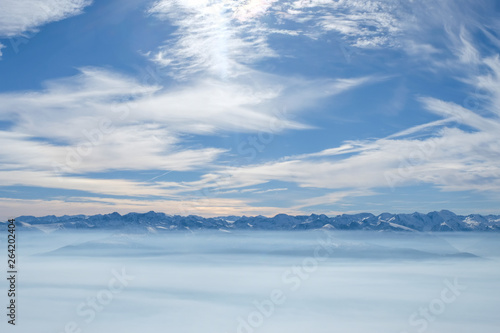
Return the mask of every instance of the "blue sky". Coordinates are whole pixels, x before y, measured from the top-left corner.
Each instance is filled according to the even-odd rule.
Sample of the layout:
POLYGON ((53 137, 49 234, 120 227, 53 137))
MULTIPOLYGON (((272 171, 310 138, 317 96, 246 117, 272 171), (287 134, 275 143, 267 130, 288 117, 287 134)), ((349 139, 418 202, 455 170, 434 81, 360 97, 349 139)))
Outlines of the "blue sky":
POLYGON ((427 211, 449 209, 459 213, 499 213, 500 189, 500 19, 498 1, 334 1, 210 0, 164 1, 10 0, 0 3, 0 217, 31 215, 160 211, 172 214, 195 214, 204 216, 298 214, 323 213, 329 215, 366 211, 373 213, 427 211))

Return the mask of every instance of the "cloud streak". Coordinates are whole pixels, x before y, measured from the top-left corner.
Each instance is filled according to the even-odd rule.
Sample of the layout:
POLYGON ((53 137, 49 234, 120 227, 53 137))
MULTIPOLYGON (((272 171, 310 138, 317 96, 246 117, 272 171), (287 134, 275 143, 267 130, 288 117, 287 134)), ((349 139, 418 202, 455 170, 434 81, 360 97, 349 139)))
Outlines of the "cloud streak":
POLYGON ((252 20, 267 10, 271 2, 250 2, 246 4, 240 1, 221 1, 197 0, 185 1, 163 0, 154 4, 149 12, 162 19, 170 21, 177 29, 175 34, 176 38, 173 45, 171 41, 156 52, 153 59, 160 65, 167 66, 171 69, 171 74, 180 79, 185 79, 200 72, 204 72, 223 79, 237 76, 247 70, 246 65, 270 57, 278 56, 267 45, 265 28, 256 20, 252 20))
POLYGON ((81 14, 84 8, 93 2, 90 0, 47 0, 43 1, 29 0, 3 0, 0 15, 0 37, 13 37, 21 35, 27 32, 36 32, 38 28, 50 22, 59 21, 69 17, 81 14))
MULTIPOLYGON (((266 163, 226 168, 220 171, 204 175, 200 181, 190 184, 196 187, 235 189, 265 184, 275 181, 295 184, 302 188, 330 190, 335 191, 318 197, 298 200, 295 207, 299 208, 337 202, 347 197, 368 196, 375 194, 374 190, 428 184, 444 191, 475 191, 479 193, 495 195, 500 192, 500 170, 498 162, 500 158, 500 99, 497 87, 500 86, 500 60, 498 56, 483 57, 479 56, 469 57, 464 61, 463 52, 458 52, 456 61, 467 66, 474 65, 480 67, 480 71, 466 70, 466 77, 458 80, 468 83, 473 90, 483 92, 477 96, 481 109, 470 109, 465 106, 433 97, 419 97, 418 100, 424 109, 441 117, 441 119, 418 125, 381 139, 371 140, 345 141, 342 145, 314 153, 285 157, 279 160, 266 163)), ((464 40, 464 44, 468 54, 479 54, 477 48, 464 40)))
MULTIPOLYGON (((131 212, 166 211, 170 214, 187 215, 197 215, 211 217, 220 216, 241 215, 254 216, 258 215, 273 216, 284 211, 282 208, 269 206, 251 206, 252 202, 245 200, 213 198, 178 200, 157 200, 153 199, 145 200, 114 198, 84 197, 65 197, 60 199, 56 198, 48 200, 44 199, 20 199, 0 198, 0 203, 1 219, 9 218, 13 216, 17 216, 26 215, 26 205, 30 205, 30 213, 37 216, 56 215, 67 215, 74 214, 76 211, 88 214, 95 214, 117 212, 123 214, 131 212)), ((287 212, 295 214, 301 214, 301 210, 293 210, 287 209, 287 212)))

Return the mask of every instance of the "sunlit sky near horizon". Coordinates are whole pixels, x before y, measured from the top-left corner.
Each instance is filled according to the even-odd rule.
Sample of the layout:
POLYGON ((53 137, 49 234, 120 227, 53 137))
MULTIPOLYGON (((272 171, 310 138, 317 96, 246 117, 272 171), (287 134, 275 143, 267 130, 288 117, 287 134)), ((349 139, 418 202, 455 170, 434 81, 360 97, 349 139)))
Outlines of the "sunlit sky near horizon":
POLYGON ((0 11, 0 219, 22 215, 122 213, 155 211, 173 214, 211 216, 297 214, 323 213, 329 215, 359 212, 425 212, 448 209, 460 214, 500 212, 500 1, 405 1, 247 0, 126 1, 52 0, 1 0, 0 11))

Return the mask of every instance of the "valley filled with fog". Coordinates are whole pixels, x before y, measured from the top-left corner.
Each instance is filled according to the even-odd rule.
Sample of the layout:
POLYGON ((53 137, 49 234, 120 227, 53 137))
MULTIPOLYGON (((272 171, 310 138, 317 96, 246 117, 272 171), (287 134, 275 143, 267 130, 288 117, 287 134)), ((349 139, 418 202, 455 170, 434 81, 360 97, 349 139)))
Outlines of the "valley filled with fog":
MULTIPOLYGON (((2 331, 49 333, 76 332, 106 333, 111 332, 154 332, 261 333, 392 332, 497 332, 500 322, 498 311, 500 303, 500 246, 497 233, 397 233, 353 231, 241 231, 229 232, 213 231, 129 234, 112 231, 86 231, 74 232, 65 230, 51 233, 27 232, 18 235, 18 327, 9 327, 2 321, 2 331)), ((4 291, 7 286, 4 279, 1 286, 4 291)))

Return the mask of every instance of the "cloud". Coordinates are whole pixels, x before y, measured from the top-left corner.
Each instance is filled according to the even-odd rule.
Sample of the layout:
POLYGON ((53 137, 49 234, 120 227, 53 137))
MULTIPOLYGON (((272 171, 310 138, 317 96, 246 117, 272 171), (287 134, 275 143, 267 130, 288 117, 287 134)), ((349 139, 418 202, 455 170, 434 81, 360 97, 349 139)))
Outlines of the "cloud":
POLYGON ((8 93, 0 95, 0 119, 12 124, 9 130, 0 132, 2 139, 7 145, 0 154, 4 164, 19 168, 26 166, 39 170, 54 170, 65 173, 82 173, 121 169, 131 170, 152 169, 188 170, 198 165, 206 164, 216 158, 223 150, 214 148, 180 149, 178 135, 153 123, 154 117, 150 117, 148 122, 138 122, 145 108, 136 109, 128 102, 148 97, 160 88, 142 85, 134 80, 108 71, 86 68, 79 76, 48 82, 44 91, 38 92, 8 93))
MULTIPOLYGON (((126 196, 131 198, 158 197, 180 201, 185 194, 198 198, 205 195, 194 192, 203 190, 210 176, 196 182, 163 182, 158 177, 130 180, 118 178, 112 171, 185 171, 195 170, 204 172, 220 169, 220 159, 228 153, 227 148, 211 147, 192 139, 192 135, 219 136, 229 132, 249 133, 264 132, 277 134, 286 130, 304 129, 309 127, 293 118, 322 98, 335 95, 378 80, 372 77, 351 79, 321 80, 289 79, 285 85, 282 78, 255 72, 247 79, 224 81, 213 79, 200 80, 169 88, 143 83, 134 78, 103 69, 81 68, 79 75, 45 82, 42 90, 0 94, 0 120, 9 125, 0 132, 0 140, 4 148, 0 152, 0 181, 5 186, 26 186, 80 191, 97 196, 126 196), (96 177, 92 174, 107 172, 105 176, 96 177)), ((210 214, 207 207, 196 210, 210 214)))
POLYGON ((286 191, 289 189, 285 188, 272 188, 274 189, 269 189, 265 190, 255 191, 254 193, 258 194, 262 194, 272 192, 286 191))
POLYGON ((162 0, 157 2, 150 8, 149 13, 174 25, 177 29, 171 38, 155 52, 151 52, 151 59, 169 70, 171 75, 179 79, 187 79, 201 72, 225 79, 245 73, 250 65, 268 58, 280 56, 272 47, 269 41, 270 36, 277 33, 292 36, 304 35, 315 38, 319 35, 331 32, 339 33, 350 45, 361 48, 373 48, 399 45, 397 39, 403 31, 403 18, 409 14, 403 12, 395 1, 372 1, 368 2, 352 1, 288 1, 254 0, 250 1, 228 0, 223 1, 193 0, 188 1, 162 0), (285 30, 279 22, 288 22, 285 30), (288 28, 289 23, 293 23, 293 28, 288 28))
POLYGON ((500 130, 499 126, 500 124, 498 118, 488 118, 481 116, 466 108, 451 102, 447 102, 434 98, 426 97, 419 100, 424 104, 425 108, 440 115, 447 117, 448 119, 471 127, 477 130, 488 132, 494 132, 500 130))
POLYGON ((176 193, 164 189, 157 185, 142 182, 119 179, 105 179, 99 178, 93 179, 89 177, 66 176, 61 178, 49 171, 10 170, 1 170, 0 177, 3 186, 30 186, 44 188, 54 188, 68 190, 73 190, 104 195, 110 195, 117 196, 126 195, 134 197, 168 197, 176 193))
POLYGON ((285 3, 277 13, 284 20, 297 22, 306 26, 305 34, 312 37, 329 32, 335 32, 341 35, 349 45, 360 48, 375 48, 399 45, 397 39, 403 31, 403 19, 408 15, 397 1, 334 1, 312 0, 298 0, 285 3))
MULTIPOLYGON (((397 140, 380 139, 369 143, 358 142, 359 149, 351 156, 328 159, 326 154, 318 154, 314 157, 266 163, 258 165, 230 168, 218 173, 204 176, 204 187, 237 188, 262 184, 272 181, 290 182, 304 188, 327 189, 341 191, 360 189, 393 188, 428 183, 447 191, 465 191, 469 190, 488 191, 500 191, 499 143, 499 130, 470 133, 454 128, 444 128, 434 136, 423 140, 411 139, 397 140)), ((309 200, 306 205, 313 205, 314 201, 309 200)), ((360 191, 356 193, 371 193, 360 191)), ((352 196, 351 191, 346 194, 352 196)))
POLYGON ((477 11, 477 7, 485 6, 483 2, 458 6, 455 1, 441 1, 402 2, 398 0, 380 1, 357 1, 353 0, 339 1, 309 0, 283 1, 259 0, 248 1, 230 0, 219 1, 199 0, 182 1, 170 0, 161 0, 152 5, 148 13, 168 22, 178 29, 157 51, 149 53, 151 59, 168 70, 171 75, 178 79, 189 79, 194 75, 202 73, 225 79, 245 73, 251 65, 272 57, 283 57, 273 47, 270 36, 277 33, 293 36, 306 36, 316 40, 322 35, 341 40, 341 46, 347 52, 354 52, 348 48, 361 49, 401 49, 418 61, 439 58, 450 42, 460 52, 462 61, 477 61, 477 54, 470 53, 474 50, 468 46, 467 28, 477 25, 471 12, 477 11), (448 41, 440 40, 435 30, 447 31, 448 41), (456 31, 462 31, 457 36, 456 31))
POLYGON ((480 61, 480 57, 479 53, 472 44, 471 39, 467 30, 462 26, 461 26, 459 38, 460 42, 460 48, 458 49, 460 61, 467 64, 478 64, 480 61))
POLYGON ((0 44, 0 59, 2 56, 2 51, 1 50, 6 47, 6 46, 1 43, 0 44))
POLYGON ((441 53, 439 49, 432 45, 427 43, 419 43, 415 41, 411 40, 407 40, 404 47, 405 52, 412 56, 427 59, 434 55, 441 53))
POLYGON ((4 163, 25 165, 28 158, 40 169, 53 168, 54 163, 62 171, 83 173, 116 169, 139 170, 150 169, 173 170, 185 170, 204 165, 217 158, 225 150, 216 148, 188 148, 183 145, 183 136, 192 134, 217 135, 228 131, 277 133, 289 129, 306 129, 307 125, 290 119, 320 99, 341 93, 372 81, 372 78, 306 81, 300 79, 290 80, 287 85, 281 84, 281 78, 256 73, 248 80, 225 82, 209 79, 171 89, 142 84, 135 79, 97 68, 84 68, 78 76, 46 82, 45 90, 0 94, 0 120, 12 123, 9 131, 1 132, 2 139, 9 144, 0 154, 4 163))
MULTIPOLYGON (((283 209, 278 207, 266 206, 261 206, 255 207, 247 200, 215 198, 207 198, 199 200, 156 200, 154 199, 144 200, 113 198, 85 197, 66 197, 62 199, 22 199, 0 198, 0 219, 5 219, 28 214, 36 216, 57 215, 70 215, 76 212, 89 215, 116 212, 123 214, 131 212, 137 212, 144 213, 149 211, 166 212, 170 214, 189 215, 199 215, 208 217, 238 215, 257 216, 255 215, 273 216, 279 213, 283 213, 283 209), (30 207, 28 212, 26 207, 30 207)), ((298 215, 304 213, 299 210, 286 209, 286 213, 298 215)))
POLYGON ((294 209, 303 209, 307 207, 312 207, 322 205, 331 205, 336 204, 349 197, 370 196, 374 195, 375 192, 368 190, 354 190, 352 191, 338 191, 330 193, 320 196, 297 200, 294 209))
POLYGON ((450 48, 462 53, 462 61, 477 61, 477 54, 469 53, 473 50, 467 47, 467 29, 484 29, 488 34, 488 27, 494 31, 494 1, 457 2, 450 0, 438 1, 425 0, 419 1, 381 0, 367 1, 347 0, 339 1, 317 0, 296 0, 280 2, 271 7, 269 15, 276 17, 281 24, 285 25, 291 22, 299 34, 316 39, 327 34, 330 38, 336 34, 341 41, 341 47, 345 48, 378 50, 385 49, 395 49, 402 50, 418 61, 443 58, 443 52, 450 48), (486 17, 489 24, 483 24, 486 17))
POLYGON ((13 37, 21 35, 27 32, 36 32, 37 28, 51 22, 62 20, 69 17, 80 14, 85 7, 91 4, 92 0, 47 0, 43 1, 31 0, 2 0, 2 9, 0 12, 0 37, 13 37))
POLYGON ((253 18, 264 16, 273 5, 279 1, 277 0, 251 0, 244 3, 237 7, 234 11, 234 17, 241 21, 246 21, 250 19, 255 19, 253 18))
MULTIPOLYGON (((500 91, 500 56, 481 57, 475 45, 470 43, 466 45, 467 54, 476 54, 473 61, 463 61, 463 52, 456 53, 456 66, 466 66, 465 77, 458 80, 469 84, 477 103, 470 103, 466 97, 462 105, 430 96, 417 98, 423 108, 443 118, 411 127, 382 139, 345 141, 342 145, 317 152, 285 157, 266 163, 233 167, 206 174, 199 181, 183 184, 188 186, 216 189, 239 189, 278 181, 296 185, 302 188, 334 191, 321 196, 295 200, 295 208, 300 208, 336 202, 348 197, 373 195, 377 189, 395 189, 405 186, 428 184, 444 191, 473 191, 486 195, 500 193, 500 91), (471 65, 478 66, 471 69, 471 65)), ((468 35, 462 30, 460 35, 468 35)))
POLYGON ((270 5, 271 1, 255 1, 244 4, 240 1, 221 1, 197 0, 185 1, 163 0, 154 4, 148 12, 158 17, 167 20, 177 28, 175 41, 170 40, 155 53, 153 58, 155 62, 171 69, 171 74, 178 78, 183 79, 202 71, 220 78, 234 77, 246 71, 246 65, 276 55, 267 45, 265 28, 256 20, 251 19, 260 16, 270 5))

